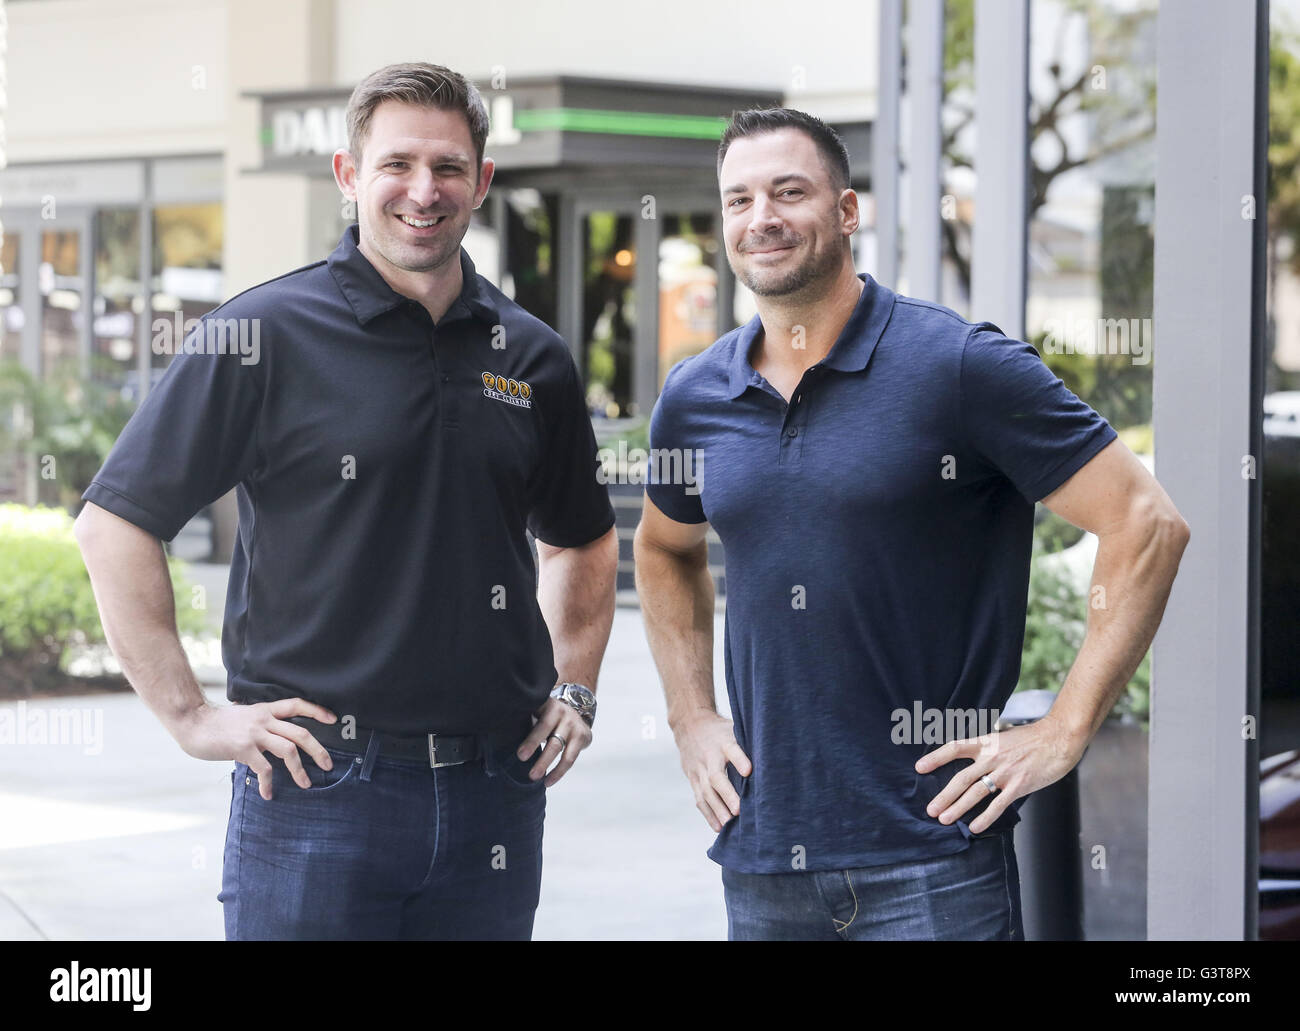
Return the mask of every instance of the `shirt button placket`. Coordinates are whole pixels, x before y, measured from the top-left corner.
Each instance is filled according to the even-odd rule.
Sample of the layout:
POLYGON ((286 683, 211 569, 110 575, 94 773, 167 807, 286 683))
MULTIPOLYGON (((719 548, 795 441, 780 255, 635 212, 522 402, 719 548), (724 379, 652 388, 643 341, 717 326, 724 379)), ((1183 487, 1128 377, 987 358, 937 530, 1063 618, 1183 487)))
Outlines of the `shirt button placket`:
POLYGON ((806 407, 802 405, 802 392, 796 394, 793 401, 786 409, 786 417, 788 421, 783 431, 781 445, 782 462, 785 462, 788 454, 790 461, 798 461, 802 452, 802 437, 806 435, 805 417, 806 407))

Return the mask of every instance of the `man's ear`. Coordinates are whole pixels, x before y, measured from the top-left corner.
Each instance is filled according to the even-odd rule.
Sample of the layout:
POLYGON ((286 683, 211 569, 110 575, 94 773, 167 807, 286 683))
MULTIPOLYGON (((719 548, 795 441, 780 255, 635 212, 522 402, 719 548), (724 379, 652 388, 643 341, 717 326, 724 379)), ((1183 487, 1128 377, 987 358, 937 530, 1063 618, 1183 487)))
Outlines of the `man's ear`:
POLYGON ((495 163, 491 158, 484 158, 481 167, 477 186, 475 191, 473 209, 479 208, 486 196, 494 175, 495 163))
POLYGON ((844 234, 848 236, 853 234, 859 228, 861 215, 859 201, 856 192, 851 189, 846 189, 841 194, 839 204, 844 234))
POLYGON ((357 168, 349 151, 345 149, 335 150, 332 160, 332 168, 336 183, 345 197, 352 201, 356 202, 356 178, 357 168))

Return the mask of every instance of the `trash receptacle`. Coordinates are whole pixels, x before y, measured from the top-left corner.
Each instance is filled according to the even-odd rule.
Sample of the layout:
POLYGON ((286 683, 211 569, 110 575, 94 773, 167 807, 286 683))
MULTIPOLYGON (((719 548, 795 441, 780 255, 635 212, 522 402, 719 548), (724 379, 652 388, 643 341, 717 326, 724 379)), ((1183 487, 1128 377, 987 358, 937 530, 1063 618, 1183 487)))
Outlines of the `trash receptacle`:
MULTIPOLYGON (((1014 846, 1020 875, 1023 924, 1027 941, 1084 941, 1082 857, 1080 847, 1080 815, 1078 765, 1062 779, 1026 797, 1019 810, 1021 819, 1014 829, 1014 846)), ((1056 696, 1051 690, 1031 690, 1012 694, 998 719, 997 730, 1033 723, 1047 714, 1056 696)))

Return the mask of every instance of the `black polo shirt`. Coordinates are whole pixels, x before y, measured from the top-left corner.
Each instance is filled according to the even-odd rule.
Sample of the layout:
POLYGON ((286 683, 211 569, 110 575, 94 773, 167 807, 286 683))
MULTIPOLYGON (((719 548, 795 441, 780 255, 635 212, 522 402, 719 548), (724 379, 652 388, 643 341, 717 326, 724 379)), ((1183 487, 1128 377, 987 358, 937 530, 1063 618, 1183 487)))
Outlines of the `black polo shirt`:
POLYGON ((393 291, 358 249, 358 228, 352 225, 330 257, 241 293, 205 316, 128 424, 83 498, 169 541, 197 511, 236 487, 239 514, 222 639, 230 700, 251 703, 301 695, 372 728, 398 733, 487 732, 511 727, 544 702, 556 679, 551 641, 536 599, 536 571, 525 530, 552 546, 579 546, 602 536, 615 522, 608 494, 596 477, 596 446, 577 369, 563 339, 479 276, 462 248, 463 292, 436 326, 422 305, 393 291))

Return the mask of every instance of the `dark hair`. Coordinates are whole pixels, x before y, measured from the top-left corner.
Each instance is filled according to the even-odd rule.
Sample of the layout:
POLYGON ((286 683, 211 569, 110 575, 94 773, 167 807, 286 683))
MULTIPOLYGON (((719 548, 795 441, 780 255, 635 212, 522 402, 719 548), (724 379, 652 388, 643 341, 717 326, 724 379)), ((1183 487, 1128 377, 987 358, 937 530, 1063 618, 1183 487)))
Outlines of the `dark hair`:
POLYGON ((384 67, 368 75, 353 91, 346 110, 348 148, 355 162, 360 166, 362 150, 374 111, 383 101, 393 100, 416 105, 457 111, 465 117, 476 152, 476 171, 481 168, 489 125, 488 116, 480 94, 474 85, 462 76, 446 67, 425 63, 400 63, 384 67))
POLYGON ((792 128, 806 133, 814 142, 834 188, 839 192, 850 187, 850 171, 848 153, 839 135, 823 121, 804 112, 788 108, 759 108, 733 112, 721 138, 717 159, 717 169, 720 177, 724 158, 732 142, 740 138, 792 128))

